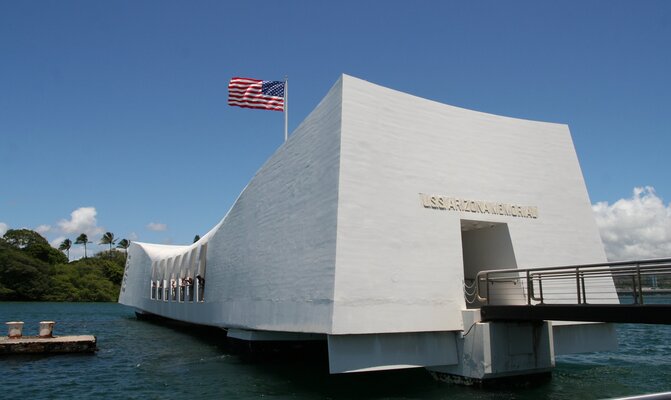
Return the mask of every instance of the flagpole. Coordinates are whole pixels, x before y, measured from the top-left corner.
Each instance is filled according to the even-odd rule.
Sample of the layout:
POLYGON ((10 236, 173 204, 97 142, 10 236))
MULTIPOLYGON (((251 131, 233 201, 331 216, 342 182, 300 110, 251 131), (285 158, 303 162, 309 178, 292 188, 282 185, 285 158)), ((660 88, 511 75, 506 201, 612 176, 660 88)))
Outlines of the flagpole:
POLYGON ((284 138, 285 142, 287 141, 288 137, 288 76, 285 76, 284 95, 284 115, 285 119, 284 124, 284 138))

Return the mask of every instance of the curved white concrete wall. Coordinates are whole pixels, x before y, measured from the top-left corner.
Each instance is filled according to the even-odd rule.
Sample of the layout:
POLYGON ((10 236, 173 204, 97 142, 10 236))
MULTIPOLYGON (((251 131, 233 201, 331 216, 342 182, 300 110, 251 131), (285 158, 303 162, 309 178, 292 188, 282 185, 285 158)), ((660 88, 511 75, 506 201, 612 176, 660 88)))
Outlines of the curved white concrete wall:
POLYGON ((220 319, 229 326, 250 327, 257 329, 326 333, 330 331, 335 258, 336 218, 337 209, 341 112, 341 85, 339 81, 332 89, 315 111, 302 123, 287 143, 278 150, 256 175, 232 208, 221 227, 211 238, 210 244, 208 280, 217 284, 217 292, 208 292, 208 301, 218 302, 220 319))
POLYGON ((143 310, 181 320, 216 326, 282 331, 330 333, 335 265, 335 249, 341 113, 341 84, 339 80, 319 105, 257 173, 221 222, 196 244, 175 249, 174 253, 183 254, 207 243, 207 265, 204 304, 163 302, 149 299, 152 261, 167 260, 168 265, 176 256, 169 247, 133 243, 130 252, 132 260, 127 268, 128 279, 119 301, 143 310))

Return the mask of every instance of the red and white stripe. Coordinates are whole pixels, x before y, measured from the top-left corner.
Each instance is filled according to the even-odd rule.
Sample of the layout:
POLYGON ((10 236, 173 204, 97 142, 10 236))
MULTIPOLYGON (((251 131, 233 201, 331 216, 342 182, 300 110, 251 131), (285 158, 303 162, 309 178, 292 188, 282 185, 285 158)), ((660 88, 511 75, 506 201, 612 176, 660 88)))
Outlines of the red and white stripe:
POLYGON ((271 110, 280 111, 284 111, 284 97, 264 95, 262 92, 262 80, 247 78, 235 77, 230 80, 228 88, 229 92, 228 105, 247 108, 271 110))

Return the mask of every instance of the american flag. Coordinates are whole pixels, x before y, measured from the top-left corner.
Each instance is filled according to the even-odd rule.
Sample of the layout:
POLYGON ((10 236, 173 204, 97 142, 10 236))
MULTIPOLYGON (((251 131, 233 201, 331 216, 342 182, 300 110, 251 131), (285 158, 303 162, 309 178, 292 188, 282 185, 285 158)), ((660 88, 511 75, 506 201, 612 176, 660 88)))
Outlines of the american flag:
POLYGON ((230 80, 228 88, 229 92, 228 104, 232 106, 237 106, 247 108, 270 110, 280 111, 284 111, 284 99, 285 83, 281 81, 266 81, 248 78, 235 77, 230 80))

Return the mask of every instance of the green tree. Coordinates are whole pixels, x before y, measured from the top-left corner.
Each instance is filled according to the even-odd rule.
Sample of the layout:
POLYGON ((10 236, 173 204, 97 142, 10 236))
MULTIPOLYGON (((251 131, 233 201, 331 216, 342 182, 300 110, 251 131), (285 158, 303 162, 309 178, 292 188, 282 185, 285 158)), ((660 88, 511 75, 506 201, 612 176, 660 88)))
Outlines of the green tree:
POLYGON ((123 266, 116 262, 104 259, 105 263, 101 265, 102 269, 103 276, 108 280, 115 285, 120 285, 124 274, 124 270, 123 266))
POLYGON ((26 229, 19 229, 17 230, 8 230, 4 236, 4 242, 16 249, 30 256, 53 265, 59 263, 67 262, 66 256, 62 253, 51 246, 46 239, 36 232, 26 229))
POLYGON ((54 267, 53 288, 44 296, 47 301, 117 301, 119 292, 119 286, 106 277, 108 274, 116 278, 119 273, 115 270, 120 268, 117 262, 106 259, 102 259, 103 255, 97 255, 90 258, 74 261, 69 265, 58 265, 54 267))
POLYGON ((66 238, 59 246, 59 250, 64 251, 66 251, 68 260, 69 262, 69 251, 72 245, 72 241, 68 238, 66 238))
POLYGON ((3 237, 6 243, 18 249, 23 249, 32 245, 41 244, 49 245, 48 241, 38 233, 34 231, 26 229, 9 229, 4 235, 3 237))
POLYGON ((89 243, 93 243, 88 240, 88 236, 84 233, 82 233, 76 238, 75 243, 76 244, 84 244, 85 256, 84 258, 88 258, 87 255, 87 244, 89 243))
POLYGON ((53 270, 52 284, 51 288, 43 298, 48 301, 101 301, 112 302, 117 301, 124 272, 124 253, 115 251, 109 253, 105 251, 86 259, 82 258, 67 264, 56 265, 53 270))
POLYGON ((112 250, 112 246, 115 244, 116 240, 114 237, 114 234, 110 232, 106 232, 102 237, 99 243, 99 244, 103 245, 104 244, 108 244, 110 253, 111 255, 112 250))
POLYGON ((194 240, 193 238, 193 243, 194 243, 201 239, 200 235, 195 235, 194 240))
MULTIPOLYGON (((43 300, 45 295, 51 286, 51 270, 53 267, 46 262, 38 259, 25 252, 10 245, 5 242, 0 242, 0 300, 43 300)), ((66 257, 56 250, 64 258, 66 257)))
MULTIPOLYGON (((10 232, 9 241, 0 237, 0 300, 21 301, 117 301, 123 276, 126 255, 120 251, 104 252, 69 263, 65 253, 49 246, 47 241, 34 231, 10 232)), ((90 243, 85 235, 80 240, 80 244, 90 243)))

